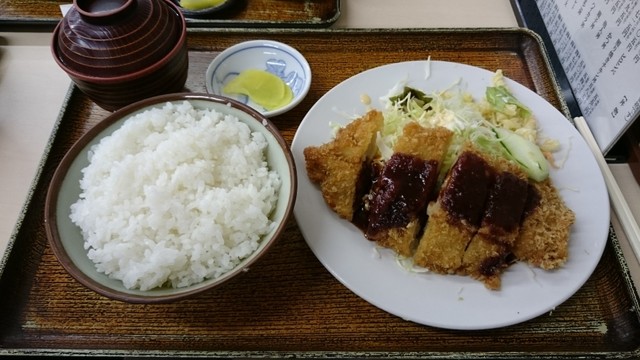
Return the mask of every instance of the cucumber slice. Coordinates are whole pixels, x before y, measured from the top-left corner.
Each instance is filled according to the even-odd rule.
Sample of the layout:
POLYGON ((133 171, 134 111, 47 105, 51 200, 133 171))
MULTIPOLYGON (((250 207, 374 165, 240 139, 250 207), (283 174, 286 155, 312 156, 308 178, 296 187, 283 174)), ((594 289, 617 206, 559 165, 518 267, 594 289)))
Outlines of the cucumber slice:
POLYGON ((548 163, 542 152, 538 146, 525 138, 513 132, 503 128, 493 128, 493 131, 505 151, 506 155, 520 165, 530 178, 536 181, 541 181, 545 179, 549 176, 549 170, 548 163))

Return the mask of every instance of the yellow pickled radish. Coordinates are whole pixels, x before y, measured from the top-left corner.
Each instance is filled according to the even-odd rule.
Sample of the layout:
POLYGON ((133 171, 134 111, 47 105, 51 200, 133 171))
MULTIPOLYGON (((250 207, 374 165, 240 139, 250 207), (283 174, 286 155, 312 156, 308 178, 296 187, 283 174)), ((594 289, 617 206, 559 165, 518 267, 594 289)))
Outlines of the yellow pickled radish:
POLYGON ((270 111, 283 107, 292 101, 293 97, 293 93, 289 86, 280 78, 273 74, 263 70, 253 69, 249 69, 242 72, 223 87, 223 92, 229 94, 242 94, 248 96, 250 100, 270 111))
POLYGON ((180 6, 185 9, 190 10, 200 10, 216 6, 222 4, 227 0, 180 0, 180 6))

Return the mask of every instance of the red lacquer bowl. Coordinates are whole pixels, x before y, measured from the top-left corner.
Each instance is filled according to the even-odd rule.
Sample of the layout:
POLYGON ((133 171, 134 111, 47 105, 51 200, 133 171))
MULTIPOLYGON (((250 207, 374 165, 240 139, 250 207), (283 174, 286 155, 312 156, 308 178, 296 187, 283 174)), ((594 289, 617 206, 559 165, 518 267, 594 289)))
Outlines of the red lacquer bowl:
POLYGON ((188 69, 188 56, 186 44, 186 24, 183 13, 169 0, 74 0, 74 5, 60 22, 54 30, 51 48, 54 59, 78 87, 82 91, 102 108, 113 111, 134 102, 157 95, 181 91, 186 81, 188 69))

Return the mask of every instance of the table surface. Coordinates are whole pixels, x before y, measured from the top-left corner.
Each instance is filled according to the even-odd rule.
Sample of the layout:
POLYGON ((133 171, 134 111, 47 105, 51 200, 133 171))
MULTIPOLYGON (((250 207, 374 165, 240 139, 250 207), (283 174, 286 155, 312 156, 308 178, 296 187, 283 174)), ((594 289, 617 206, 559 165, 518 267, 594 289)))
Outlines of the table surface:
MULTIPOLYGON (((39 163, 71 81, 58 67, 51 56, 49 46, 51 33, 0 32, 0 163, 2 170, 0 177, 0 254, 4 254, 38 168, 39 163)), ((509 0, 487 0, 480 2, 469 0, 404 0, 391 2, 384 0, 341 0, 341 17, 332 27, 337 28, 446 28, 517 27, 517 21, 509 0)), ((612 164, 610 167, 629 203, 636 219, 640 221, 640 189, 627 164, 612 164)), ((617 219, 612 215, 612 223, 617 233, 635 283, 640 285, 640 265, 632 252, 627 239, 621 230, 617 219)))

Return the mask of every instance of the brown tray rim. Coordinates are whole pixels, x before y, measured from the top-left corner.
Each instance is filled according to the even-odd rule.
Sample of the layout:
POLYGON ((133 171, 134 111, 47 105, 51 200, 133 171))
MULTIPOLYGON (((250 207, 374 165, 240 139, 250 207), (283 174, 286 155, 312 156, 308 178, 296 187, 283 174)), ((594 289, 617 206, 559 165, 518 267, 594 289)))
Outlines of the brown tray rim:
MULTIPOLYGON (((330 0, 335 2, 336 11, 329 17, 323 18, 319 21, 305 20, 296 20, 292 21, 280 20, 254 20, 248 19, 244 20, 231 18, 227 19, 205 19, 187 18, 187 28, 227 28, 229 27, 238 28, 326 28, 331 26, 339 19, 342 14, 341 9, 341 0, 330 0)), ((26 31, 47 32, 53 30, 60 20, 60 18, 26 18, 15 16, 5 16, 3 13, 0 17, 0 31, 26 31)))
MULTIPOLYGON (((219 351, 161 350, 68 349, 33 348, 25 349, 0 347, 0 355, 79 356, 165 357, 214 358, 281 358, 285 357, 308 358, 412 358, 447 359, 455 358, 466 359, 521 359, 525 358, 540 359, 552 358, 557 359, 599 358, 608 359, 640 359, 640 340, 637 348, 631 351, 594 353, 580 352, 555 352, 528 354, 516 351, 498 352, 389 352, 343 351, 283 351, 223 350, 219 351)), ((539 35, 533 31, 525 28, 515 27, 513 28, 424 28, 418 29, 396 28, 340 29, 234 28, 211 28, 189 29, 189 32, 202 33, 268 34, 299 33, 324 33, 336 35, 388 33, 392 32, 428 34, 433 33, 491 33, 518 34, 532 37, 539 45, 548 71, 551 76, 553 91, 558 94, 560 110, 573 125, 568 107, 561 94, 557 79, 549 60, 548 53, 539 35)), ((70 100, 81 91, 72 83, 68 89, 49 137, 19 216, 4 253, 0 259, 0 279, 2 277, 23 222, 33 198, 35 188, 41 177, 62 121, 68 109, 70 100)), ((622 277, 633 304, 632 310, 640 319, 640 297, 634 284, 618 238, 611 223, 608 240, 612 247, 621 272, 622 277)))

